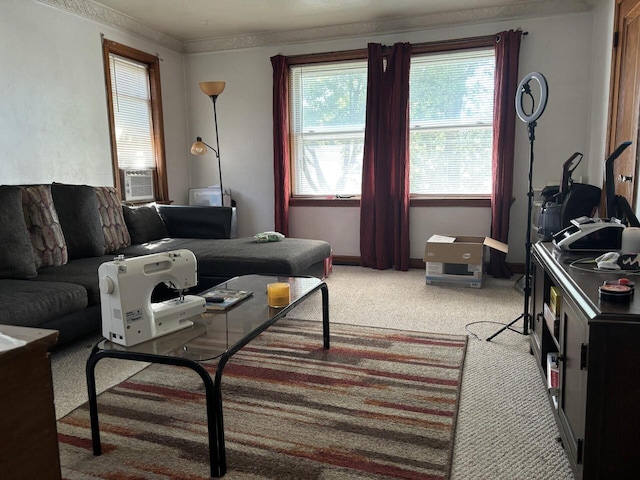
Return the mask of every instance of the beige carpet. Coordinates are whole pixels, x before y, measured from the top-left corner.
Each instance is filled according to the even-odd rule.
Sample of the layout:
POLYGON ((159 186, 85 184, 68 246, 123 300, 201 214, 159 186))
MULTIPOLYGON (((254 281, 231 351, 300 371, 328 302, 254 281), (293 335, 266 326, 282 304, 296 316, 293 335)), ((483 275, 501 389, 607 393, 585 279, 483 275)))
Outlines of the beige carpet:
MULTIPOLYGON (((573 479, 566 456, 556 440, 558 433, 533 356, 529 355, 528 338, 506 330, 491 342, 484 341, 501 326, 491 323, 478 323, 467 328, 480 338, 470 337, 465 362, 459 415, 455 442, 452 479, 573 479)), ((357 267, 335 266, 329 279, 331 322, 438 333, 467 334, 465 327, 470 322, 509 322, 522 313, 524 299, 513 287, 516 279, 498 280, 487 278, 483 289, 424 285, 424 270, 412 270, 408 272, 378 271, 357 267)), ((59 350, 53 357, 54 385, 58 419, 87 400, 83 364, 96 337, 59 350)), ((96 376, 99 392, 129 377, 143 366, 135 362, 118 361, 107 359, 98 364, 96 376)), ((320 299, 311 299, 290 313, 290 318, 320 320, 320 299)), ((521 321, 515 327, 521 329, 521 321)))

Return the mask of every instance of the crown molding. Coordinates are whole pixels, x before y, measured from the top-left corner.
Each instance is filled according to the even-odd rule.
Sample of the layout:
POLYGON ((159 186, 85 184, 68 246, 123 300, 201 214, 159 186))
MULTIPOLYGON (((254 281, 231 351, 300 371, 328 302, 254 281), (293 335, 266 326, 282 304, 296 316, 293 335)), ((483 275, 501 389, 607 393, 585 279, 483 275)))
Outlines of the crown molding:
POLYGON ((594 0, 554 0, 530 1, 523 4, 508 6, 479 8, 414 17, 399 18, 296 30, 207 38, 199 40, 187 41, 167 34, 125 14, 90 0, 35 0, 38 2, 83 17, 101 24, 143 37, 178 52, 187 53, 200 53, 275 45, 282 45, 384 34, 510 20, 545 17, 556 15, 585 12, 593 9, 594 0))
POLYGON ((147 25, 134 18, 113 9, 89 0, 37 0, 38 3, 59 9, 107 26, 121 30, 144 38, 150 40, 175 51, 181 52, 185 51, 185 44, 184 40, 174 37, 147 25))
POLYGON ((546 17, 556 15, 585 12, 593 9, 592 0, 565 0, 561 2, 550 0, 545 0, 512 6, 479 8, 414 17, 409 17, 314 28, 297 30, 210 38, 185 42, 185 53, 202 53, 214 51, 238 49, 271 45, 283 45, 373 35, 415 31, 420 30, 527 18, 546 17))

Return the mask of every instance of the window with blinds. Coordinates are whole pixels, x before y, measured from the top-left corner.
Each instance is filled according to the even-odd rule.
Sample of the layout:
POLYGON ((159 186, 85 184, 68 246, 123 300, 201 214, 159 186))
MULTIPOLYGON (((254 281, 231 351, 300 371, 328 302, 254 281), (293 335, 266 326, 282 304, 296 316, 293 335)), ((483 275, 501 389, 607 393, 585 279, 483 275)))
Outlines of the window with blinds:
POLYGON ((367 66, 365 61, 312 65, 292 66, 290 74, 292 181, 292 194, 297 196, 360 195, 361 184, 367 85, 367 66))
POLYGON ((494 48, 478 50, 451 52, 412 57, 410 75, 410 192, 415 195, 490 195, 492 188, 492 176, 493 106, 495 61, 494 48))
POLYGON ((151 95, 149 81, 149 69, 148 65, 127 59, 110 53, 109 58, 113 111, 118 165, 121 170, 133 170, 156 169, 156 163, 154 151, 154 142, 151 95))
MULTIPOLYGON (((492 180, 493 105, 495 60, 494 48, 490 47, 415 55, 411 57, 410 81, 410 191, 413 196, 482 196, 491 194, 492 180)), ((367 61, 362 61, 292 65, 290 72, 292 194, 299 197, 312 196, 360 195, 366 109, 367 61)))

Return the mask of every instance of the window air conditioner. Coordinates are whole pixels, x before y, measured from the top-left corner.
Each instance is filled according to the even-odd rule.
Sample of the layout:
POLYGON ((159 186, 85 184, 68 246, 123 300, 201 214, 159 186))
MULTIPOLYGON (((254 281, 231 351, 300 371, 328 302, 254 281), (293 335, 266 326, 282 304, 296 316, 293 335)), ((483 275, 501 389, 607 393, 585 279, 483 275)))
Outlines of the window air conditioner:
POLYGON ((155 200, 154 193, 153 170, 150 169, 146 170, 124 170, 124 181, 125 201, 155 200))

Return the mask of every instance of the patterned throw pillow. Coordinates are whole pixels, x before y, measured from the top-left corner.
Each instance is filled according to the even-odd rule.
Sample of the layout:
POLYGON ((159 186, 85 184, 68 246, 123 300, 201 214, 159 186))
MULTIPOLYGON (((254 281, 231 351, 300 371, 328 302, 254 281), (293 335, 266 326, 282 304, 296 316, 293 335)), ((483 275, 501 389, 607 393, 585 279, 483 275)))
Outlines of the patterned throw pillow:
POLYGON ((65 240, 52 197, 50 185, 39 184, 41 185, 22 186, 22 203, 25 222, 30 234, 31 242, 35 256, 35 262, 38 269, 51 266, 60 266, 66 264, 68 260, 68 254, 65 240))
POLYGON ((121 248, 125 248, 131 244, 131 239, 123 215, 122 206, 115 187, 95 187, 96 194, 98 202, 98 207, 100 214, 105 242, 105 253, 111 253, 121 248))

